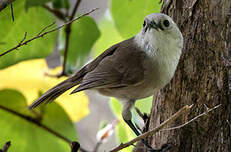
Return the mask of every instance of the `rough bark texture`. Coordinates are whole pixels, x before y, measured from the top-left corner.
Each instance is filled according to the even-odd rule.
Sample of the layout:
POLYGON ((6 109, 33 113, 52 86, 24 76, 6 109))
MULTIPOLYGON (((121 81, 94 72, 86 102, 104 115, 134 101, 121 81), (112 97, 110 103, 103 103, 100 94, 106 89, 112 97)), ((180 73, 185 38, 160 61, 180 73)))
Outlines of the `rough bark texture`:
POLYGON ((231 99, 230 95, 231 87, 231 0, 165 0, 162 11, 172 17, 182 31, 184 38, 184 49, 175 75, 171 83, 161 90, 153 104, 150 116, 150 122, 148 126, 150 130, 161 123, 186 104, 190 105, 194 103, 194 107, 188 115, 180 118, 173 124, 166 127, 172 127, 183 123, 206 110, 205 105, 209 108, 216 106, 214 105, 223 104, 220 108, 215 110, 207 115, 182 128, 170 131, 164 131, 159 133, 154 136, 149 138, 149 141, 153 147, 162 147, 160 145, 171 142, 175 147, 169 151, 178 152, 231 152, 231 99))

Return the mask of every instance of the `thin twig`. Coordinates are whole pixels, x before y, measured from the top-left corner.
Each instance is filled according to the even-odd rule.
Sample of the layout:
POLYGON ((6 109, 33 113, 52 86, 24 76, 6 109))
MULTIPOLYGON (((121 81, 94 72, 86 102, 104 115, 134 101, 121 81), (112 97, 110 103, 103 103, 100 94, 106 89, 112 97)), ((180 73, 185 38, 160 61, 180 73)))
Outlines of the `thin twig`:
POLYGON ((10 53, 11 51, 18 49, 19 47, 23 45, 26 45, 26 43, 24 41, 25 41, 27 35, 27 32, 25 32, 23 39, 18 43, 18 45, 12 48, 13 48, 4 52, 4 53, 0 54, 0 57, 5 55, 5 54, 10 53), (23 42, 24 42, 24 43, 23 42), (25 44, 24 43, 25 43, 25 44))
POLYGON ((22 46, 25 45, 30 42, 38 38, 44 37, 43 36, 56 31, 62 28, 67 25, 68 25, 81 18, 87 15, 88 15, 94 11, 98 9, 99 8, 94 8, 96 9, 93 9, 90 11, 81 15, 82 16, 77 17, 72 20, 65 23, 60 26, 46 32, 42 33, 39 35, 37 35, 32 38, 28 40, 23 43, 20 43, 16 46, 8 50, 1 54, 0 53, 0 57, 1 57, 6 54, 7 54, 16 49, 17 49, 22 46))
POLYGON ((51 8, 50 7, 46 5, 43 5, 41 6, 50 12, 54 15, 59 19, 63 21, 66 21, 66 17, 67 17, 64 13, 57 9, 51 8))
POLYGON ((54 22, 47 26, 42 29, 37 35, 38 36, 41 34, 47 29, 52 26, 57 22, 55 20, 54 22))
MULTIPOLYGON (((66 73, 67 54, 68 54, 69 43, 71 31, 71 24, 70 24, 66 26, 65 31, 65 46, 64 51, 64 55, 63 59, 64 58, 62 66, 63 68, 62 67, 62 72, 56 76, 59 77, 68 75, 66 73)), ((81 0, 76 0, 76 2, 73 10, 70 17, 69 21, 73 19, 80 4, 81 0)))
POLYGON ((14 16, 13 7, 13 3, 11 3, 11 13, 12 19, 14 22, 14 16))
POLYGON ((19 43, 20 46, 25 40, 27 36, 27 32, 26 31, 23 38, 19 43))
POLYGON ((1 105, 0 104, 0 109, 4 110, 17 116, 30 122, 36 125, 41 128, 42 128, 52 134, 59 138, 63 139, 65 141, 70 144, 72 143, 72 141, 62 135, 55 131, 45 125, 40 123, 40 122, 33 118, 29 116, 25 115, 22 114, 18 112, 8 108, 1 105))
POLYGON ((122 143, 117 147, 110 151, 111 152, 116 152, 129 146, 138 141, 154 134, 159 131, 165 126, 168 124, 169 124, 175 120, 181 115, 187 112, 191 109, 192 105, 190 106, 186 105, 168 119, 162 123, 157 127, 150 131, 146 132, 139 136, 138 136, 130 141, 124 144, 122 143))
POLYGON ((76 3, 72 12, 69 20, 72 20, 74 17, 76 13, 76 11, 77 11, 79 6, 81 2, 81 0, 76 0, 76 3))
POLYGON ((208 114, 210 112, 216 109, 222 105, 220 104, 210 109, 207 109, 206 111, 195 117, 183 124, 175 127, 165 129, 159 130, 162 131, 168 131, 176 129, 179 129, 185 126, 199 118, 203 116, 208 114))
POLYGON ((3 149, 0 150, 0 152, 7 152, 10 146, 11 146, 11 142, 9 141, 7 142, 6 142, 3 148, 3 149))
POLYGON ((0 109, 4 110, 21 118, 34 124, 50 133, 59 138, 63 140, 72 146, 73 146, 73 148, 77 149, 77 146, 79 150, 80 148, 82 152, 88 152, 88 151, 80 147, 79 143, 78 142, 74 142, 65 137, 57 132, 53 130, 45 125, 39 122, 41 121, 37 119, 39 118, 33 118, 29 116, 25 115, 22 114, 18 112, 8 108, 1 105, 0 104, 0 109), (79 148, 78 146, 79 144, 79 148))

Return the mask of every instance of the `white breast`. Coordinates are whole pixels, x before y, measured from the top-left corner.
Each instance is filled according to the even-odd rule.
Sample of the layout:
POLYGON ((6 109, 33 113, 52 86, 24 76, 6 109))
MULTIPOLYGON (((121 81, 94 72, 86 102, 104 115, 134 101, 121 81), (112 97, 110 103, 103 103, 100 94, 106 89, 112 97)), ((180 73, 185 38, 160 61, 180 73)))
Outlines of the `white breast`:
POLYGON ((175 72, 181 54, 182 44, 178 44, 183 42, 179 41, 179 39, 173 39, 169 37, 165 37, 167 36, 159 32, 155 33, 150 32, 145 35, 145 36, 140 33, 136 36, 135 41, 142 50, 146 53, 148 57, 150 57, 153 62, 153 75, 154 87, 155 89, 159 89, 165 86, 172 78, 175 72))

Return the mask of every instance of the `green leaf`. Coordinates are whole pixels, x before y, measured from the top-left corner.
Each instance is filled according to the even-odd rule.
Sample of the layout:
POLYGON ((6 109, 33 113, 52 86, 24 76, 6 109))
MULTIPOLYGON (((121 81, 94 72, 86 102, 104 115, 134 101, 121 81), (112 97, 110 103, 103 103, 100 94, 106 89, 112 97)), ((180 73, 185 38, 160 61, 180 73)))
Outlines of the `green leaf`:
POLYGON ((136 107, 143 113, 145 113, 149 114, 152 106, 152 101, 153 97, 151 95, 150 97, 139 100, 136 101, 135 106, 136 107))
POLYGON ((58 9, 62 8, 66 8, 66 9, 70 8, 70 5, 69 0, 53 0, 53 4, 52 2, 54 8, 58 9))
POLYGON ((101 35, 100 37, 97 41, 94 47, 93 54, 94 58, 95 57, 99 55, 108 48, 117 43, 121 42, 123 40, 119 33, 118 32, 115 26, 113 21, 112 20, 105 17, 100 21, 99 25, 98 23, 101 33, 101 35))
MULTIPOLYGON (((53 151, 57 152, 70 151, 70 148, 68 143, 45 130, 38 126, 22 118, 4 110, 0 108, 0 116, 1 114, 0 125, 1 134, 0 143, 0 147, 2 147, 6 141, 11 141, 11 146, 8 151, 11 152, 36 152, 53 151)), ((71 140, 77 140, 76 132, 73 124, 63 109, 56 103, 53 103, 45 108, 42 119, 41 123, 46 125, 55 131, 60 133, 71 140)), ((25 114, 25 112, 34 114, 27 110, 25 98, 21 93, 14 90, 0 90, 0 105, 1 105, 16 111, 22 114, 25 114)))
POLYGON ((30 7, 42 5, 48 2, 52 1, 54 0, 26 0, 26 4, 24 5, 26 5, 26 9, 30 8, 30 7))
POLYGON ((90 17, 87 16, 83 18, 72 24, 71 31, 70 40, 67 58, 67 66, 71 67, 80 66, 82 66, 84 62, 85 64, 86 58, 94 44, 99 37, 100 36, 100 32, 94 20, 90 17))
POLYGON ((116 26, 121 35, 125 38, 129 38, 135 35, 141 30, 143 21, 144 19, 148 14, 160 12, 161 5, 158 0, 111 0, 111 9, 112 15, 115 21, 116 26))
POLYGON ((25 97, 19 92, 17 90, 9 89, 3 89, 5 90, 0 90, 0 105, 5 107, 19 112, 23 114, 29 114, 29 111, 26 109, 25 108, 27 105, 25 101, 26 101, 25 97), (1 101, 1 99, 4 99, 4 101, 1 101), (5 102, 6 101, 8 102, 5 102))
MULTIPOLYGON (((113 112, 116 116, 118 118, 120 118, 120 122, 117 126, 116 124, 116 135, 118 143, 123 143, 127 142, 132 139, 136 137, 135 135, 125 122, 123 121, 121 113, 122 113, 122 106, 117 99, 113 98, 111 98, 110 105, 111 108, 113 112)), ((131 145, 130 147, 123 149, 122 152, 131 152, 133 148, 131 145)))
MULTIPOLYGON (((25 0, 14 1, 14 8, 15 20, 13 23, 9 13, 11 10, 7 10, 0 13, 0 30, 0 34, 2 38, 0 42, 4 43, 0 47, 0 53, 2 53, 9 49, 15 47, 23 38, 27 31, 27 40, 33 37, 39 33, 43 28, 55 21, 55 18, 47 11, 40 7, 36 7, 29 9, 27 13, 26 13, 24 8, 25 0)), ((5 55, 0 59, 0 69, 5 68, 8 66, 15 64, 21 61, 36 58, 42 58, 48 56, 53 50, 55 42, 57 36, 57 32, 53 32, 41 38, 32 41, 26 45, 23 46, 17 50, 12 51, 12 52, 5 55)), ((11 9, 9 7, 5 9, 11 9)))

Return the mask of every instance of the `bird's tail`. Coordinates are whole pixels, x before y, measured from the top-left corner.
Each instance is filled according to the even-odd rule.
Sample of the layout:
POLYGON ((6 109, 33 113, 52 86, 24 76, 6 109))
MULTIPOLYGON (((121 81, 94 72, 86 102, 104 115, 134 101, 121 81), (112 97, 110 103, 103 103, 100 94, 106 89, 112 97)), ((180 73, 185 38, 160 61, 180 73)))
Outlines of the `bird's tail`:
POLYGON ((38 106, 42 103, 44 102, 47 103, 52 102, 54 100, 66 91, 75 86, 79 84, 80 80, 75 80, 74 82, 72 77, 70 78, 69 78, 60 83, 54 87, 50 89, 46 92, 40 97, 31 104, 31 105, 27 108, 32 109, 38 106))

